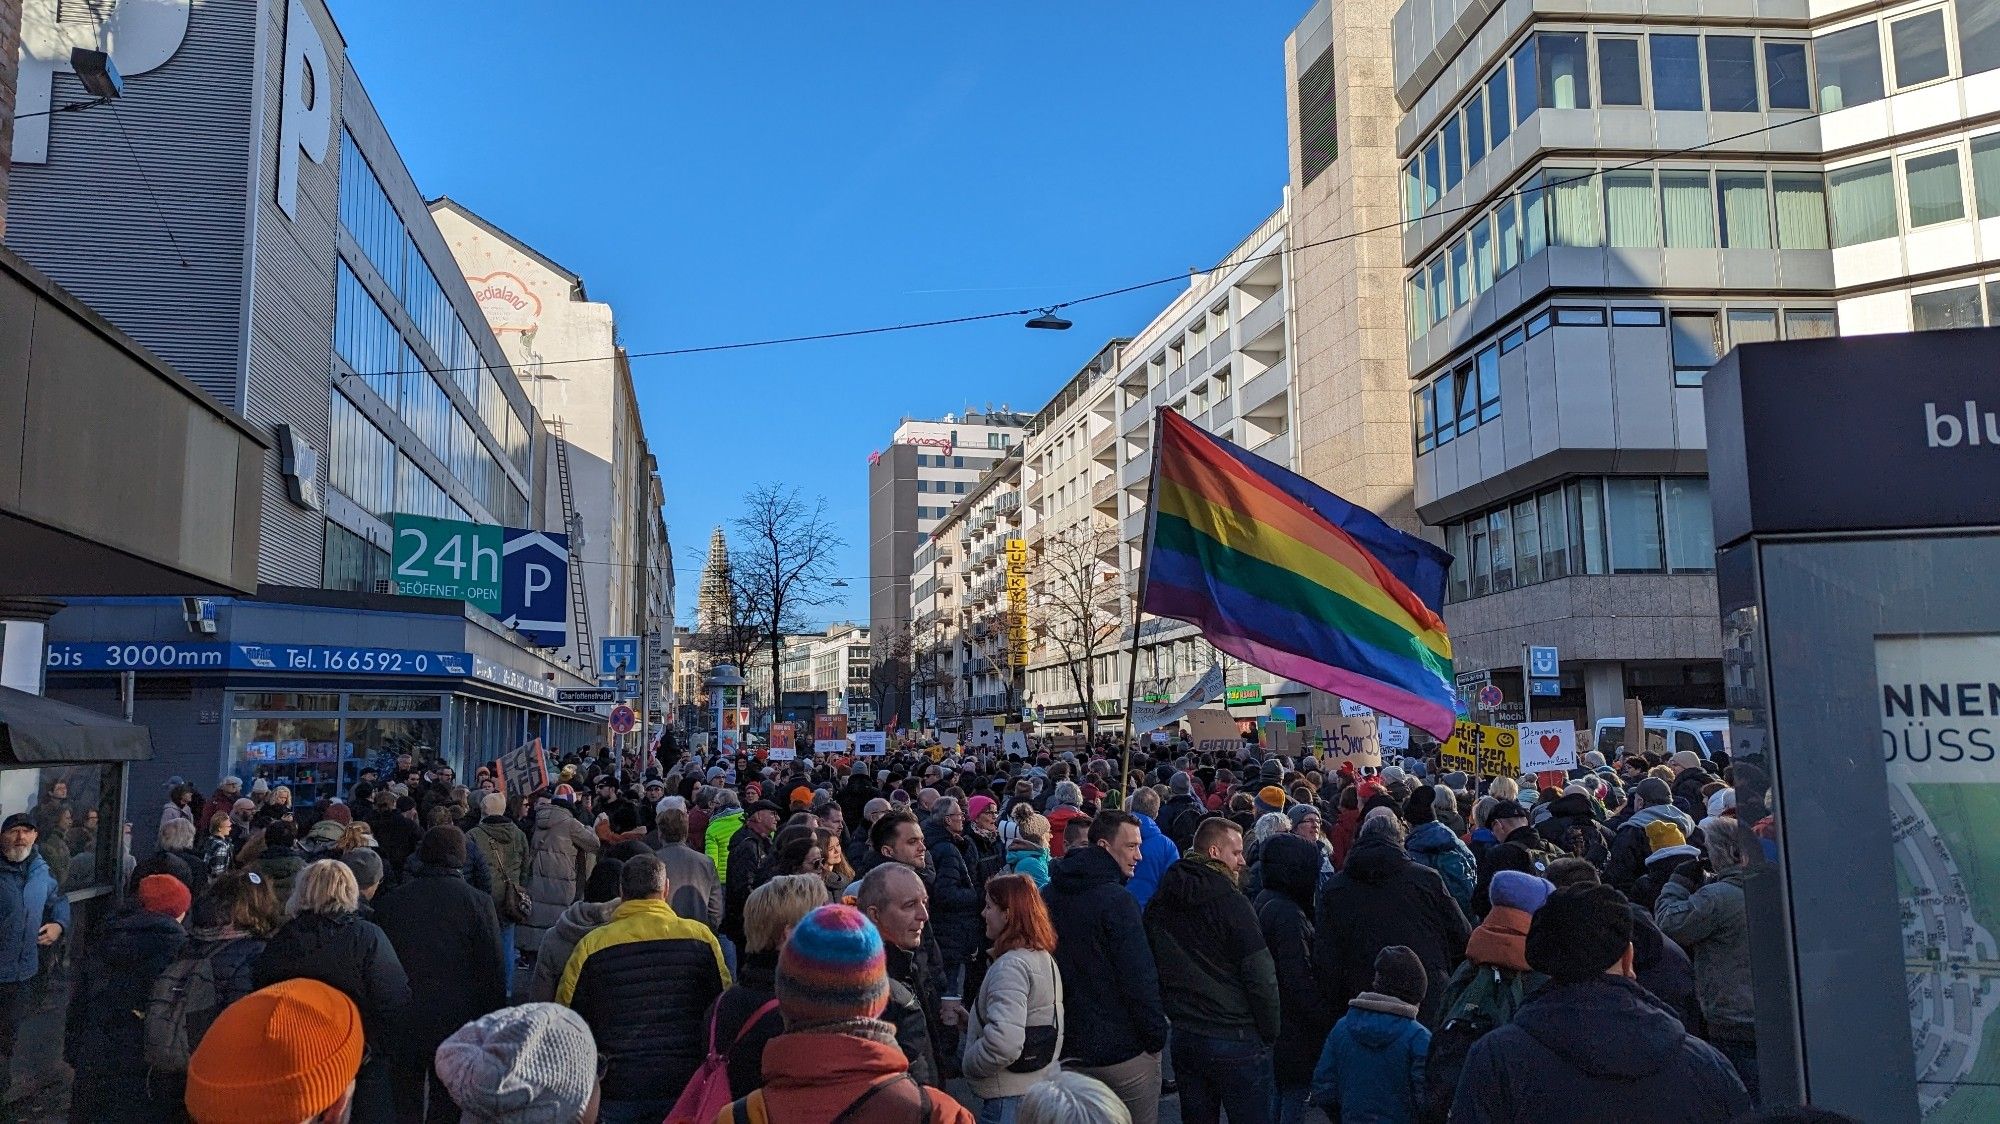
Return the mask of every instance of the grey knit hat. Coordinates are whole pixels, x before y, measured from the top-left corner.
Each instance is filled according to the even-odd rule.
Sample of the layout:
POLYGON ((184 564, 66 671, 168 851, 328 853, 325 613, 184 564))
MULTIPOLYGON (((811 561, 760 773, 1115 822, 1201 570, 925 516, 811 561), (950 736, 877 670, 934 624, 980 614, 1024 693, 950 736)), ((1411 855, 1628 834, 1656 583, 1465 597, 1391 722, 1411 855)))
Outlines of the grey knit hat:
POLYGON ((441 1044, 435 1056, 436 1071, 468 1122, 504 1121, 514 1124, 575 1124, 592 1095, 596 1074, 597 1048, 586 1022, 570 1008, 551 1003, 531 1003, 502 1009, 464 1025, 441 1044))

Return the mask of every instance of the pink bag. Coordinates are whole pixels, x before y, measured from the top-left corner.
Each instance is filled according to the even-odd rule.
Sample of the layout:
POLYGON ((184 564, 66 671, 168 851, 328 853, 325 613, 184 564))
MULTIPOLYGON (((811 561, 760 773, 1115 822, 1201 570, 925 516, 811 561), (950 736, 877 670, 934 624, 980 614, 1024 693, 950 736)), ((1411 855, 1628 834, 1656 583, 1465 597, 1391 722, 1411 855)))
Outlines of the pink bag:
MULTIPOLYGON (((735 1099, 729 1084, 727 1055, 717 1052, 716 1039, 720 1002, 719 998, 711 1010, 707 1056, 665 1118, 664 1124, 711 1124, 722 1110, 728 1107, 735 1099)), ((771 999, 758 1008, 741 1026, 732 1045, 740 1044, 749 1031, 778 1006, 776 999, 771 999)))

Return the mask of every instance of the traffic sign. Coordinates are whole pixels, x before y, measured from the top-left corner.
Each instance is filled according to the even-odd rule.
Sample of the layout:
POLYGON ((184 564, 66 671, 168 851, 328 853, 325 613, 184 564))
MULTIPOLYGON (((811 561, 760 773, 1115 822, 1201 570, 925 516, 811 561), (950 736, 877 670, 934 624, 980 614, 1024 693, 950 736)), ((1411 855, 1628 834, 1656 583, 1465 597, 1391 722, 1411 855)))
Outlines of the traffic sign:
POLYGON ((589 688, 557 689, 557 701, 564 704, 581 703, 608 703, 615 702, 618 696, 614 688, 589 688))
POLYGON ((1455 682, 1458 687, 1473 687, 1485 684, 1491 681, 1491 670, 1480 670, 1478 671, 1463 671, 1455 673, 1455 682))
POLYGON ((1477 696, 1480 706, 1488 710, 1497 709, 1504 701, 1504 695, 1500 688, 1496 685, 1489 683, 1481 688, 1477 696))
POLYGON ((1560 682, 1556 679, 1550 678, 1537 678, 1530 681, 1530 695, 1537 697, 1552 697, 1561 695, 1560 682))
POLYGON ((615 732, 621 734, 629 733, 635 726, 636 717, 632 707, 620 705, 612 709, 609 722, 611 729, 615 732))
POLYGON ((568 643, 568 540, 566 535, 507 527, 504 531, 501 622, 527 636, 536 646, 554 648, 568 643))
POLYGON ((638 675, 639 669, 639 636, 605 636, 600 640, 600 660, 598 670, 600 677, 621 678, 638 675))
POLYGON ((394 548, 394 578, 400 595, 462 600, 496 617, 502 616, 502 572, 503 528, 497 525, 433 518, 397 513, 393 516, 394 548))
POLYGON ((1530 646, 1528 650, 1529 658, 1529 672, 1531 677, 1555 679, 1559 676, 1558 648, 1554 646, 1530 646))

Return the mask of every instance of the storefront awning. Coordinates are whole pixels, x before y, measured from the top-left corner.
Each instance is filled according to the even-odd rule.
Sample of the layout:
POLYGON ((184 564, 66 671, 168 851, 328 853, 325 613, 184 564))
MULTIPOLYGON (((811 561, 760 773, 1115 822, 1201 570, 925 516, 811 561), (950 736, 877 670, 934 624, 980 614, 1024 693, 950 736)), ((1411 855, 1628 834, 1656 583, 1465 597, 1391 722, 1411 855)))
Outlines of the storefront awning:
POLYGON ((0 761, 26 765, 74 762, 135 761, 149 759, 152 753, 149 729, 95 711, 10 688, 0 687, 0 761))

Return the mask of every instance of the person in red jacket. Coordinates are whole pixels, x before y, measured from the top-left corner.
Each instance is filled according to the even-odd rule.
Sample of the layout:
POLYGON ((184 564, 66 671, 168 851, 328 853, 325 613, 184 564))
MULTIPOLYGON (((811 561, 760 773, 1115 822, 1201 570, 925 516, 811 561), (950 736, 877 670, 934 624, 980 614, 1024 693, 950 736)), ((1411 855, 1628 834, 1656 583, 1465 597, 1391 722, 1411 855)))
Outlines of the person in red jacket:
POLYGON ((826 904, 806 915, 790 933, 779 956, 774 985, 786 1032, 768 1042, 763 1055, 764 1087, 720 1110, 714 1124, 749 1121, 753 1124, 828 1124, 837 1118, 861 1124, 879 1121, 927 1120, 936 1124, 975 1124, 974 1116, 948 1094, 910 1078, 907 1059, 896 1043, 894 1026, 879 1019, 890 997, 884 943, 874 924, 853 907, 826 904))
POLYGON ((1054 857, 1060 858, 1065 854, 1064 833, 1069 821, 1085 814, 1082 808, 1083 795, 1078 785, 1074 781, 1064 780, 1058 782, 1054 789, 1050 807, 1046 814, 1051 826, 1050 850, 1054 857))

